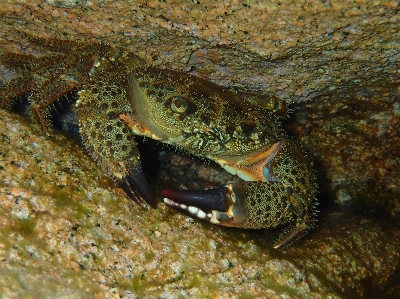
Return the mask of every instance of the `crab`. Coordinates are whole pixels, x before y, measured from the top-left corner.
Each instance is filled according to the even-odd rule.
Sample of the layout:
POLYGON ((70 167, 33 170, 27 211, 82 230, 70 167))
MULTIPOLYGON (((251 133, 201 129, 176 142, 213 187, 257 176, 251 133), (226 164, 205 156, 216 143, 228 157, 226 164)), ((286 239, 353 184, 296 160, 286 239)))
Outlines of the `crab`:
POLYGON ((40 38, 26 34, 20 34, 39 54, 16 53, 4 50, 0 55, 0 62, 14 72, 14 76, 0 84, 0 108, 11 106, 15 98, 27 94, 30 102, 30 114, 48 136, 53 133, 50 118, 50 109, 59 98, 73 90, 78 90, 78 97, 73 109, 79 121, 79 133, 84 146, 103 171, 137 204, 157 208, 156 198, 143 173, 135 138, 139 135, 173 146, 183 152, 216 162, 228 172, 241 178, 240 182, 228 182, 225 186, 207 190, 184 190, 162 189, 164 203, 181 212, 210 223, 226 226, 250 229, 270 228, 280 226, 286 227, 275 244, 275 248, 290 244, 303 236, 316 222, 317 189, 314 171, 303 149, 295 139, 286 135, 279 120, 288 112, 283 103, 271 97, 232 91, 197 77, 185 73, 151 67, 135 55, 125 50, 101 43, 40 38))

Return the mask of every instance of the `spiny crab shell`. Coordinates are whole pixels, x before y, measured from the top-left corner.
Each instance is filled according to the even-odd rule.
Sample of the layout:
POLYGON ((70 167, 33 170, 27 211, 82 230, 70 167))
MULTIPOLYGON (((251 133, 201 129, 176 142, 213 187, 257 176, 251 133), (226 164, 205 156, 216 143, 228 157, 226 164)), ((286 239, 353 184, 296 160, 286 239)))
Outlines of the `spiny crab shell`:
POLYGON ((282 129, 279 114, 286 114, 285 106, 274 98, 230 91, 213 83, 183 73, 150 67, 135 55, 111 46, 90 42, 75 42, 64 40, 46 39, 20 34, 44 54, 38 56, 4 51, 0 54, 0 62, 13 70, 16 74, 9 80, 0 84, 0 107, 10 106, 15 98, 27 93, 30 104, 30 113, 46 134, 51 134, 48 108, 62 96, 75 89, 80 91, 74 109, 79 121, 79 132, 85 147, 96 162, 136 203, 156 208, 156 201, 152 190, 144 177, 140 161, 140 155, 135 142, 135 136, 140 135, 177 147, 184 152, 214 161, 230 173, 239 176, 243 181, 227 184, 221 188, 194 191, 163 189, 164 202, 179 211, 214 224, 243 228, 269 228, 281 225, 287 225, 274 248, 295 242, 315 225, 316 187, 314 172, 301 146, 294 139, 287 136, 282 129))

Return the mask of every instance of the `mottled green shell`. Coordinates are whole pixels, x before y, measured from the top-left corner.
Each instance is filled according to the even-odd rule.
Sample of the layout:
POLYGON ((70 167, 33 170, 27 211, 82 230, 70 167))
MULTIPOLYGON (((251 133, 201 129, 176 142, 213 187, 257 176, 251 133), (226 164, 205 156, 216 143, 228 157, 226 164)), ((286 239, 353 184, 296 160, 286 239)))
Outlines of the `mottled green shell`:
POLYGON ((143 203, 139 198, 143 193, 145 182, 141 175, 140 157, 134 139, 134 135, 142 135, 176 147, 191 154, 212 159, 232 173, 243 166, 243 161, 248 161, 276 147, 278 151, 260 162, 261 169, 265 166, 273 175, 273 179, 256 176, 258 181, 253 181, 253 176, 243 176, 248 182, 237 185, 232 198, 236 198, 236 208, 225 213, 225 219, 241 219, 236 222, 225 224, 245 228, 266 228, 288 223, 292 226, 276 247, 289 243, 297 238, 314 225, 316 185, 314 172, 301 146, 286 136, 278 119, 287 112, 284 104, 271 97, 230 91, 213 83, 182 73, 149 67, 142 60, 126 51, 102 44, 87 42, 75 42, 44 39, 22 34, 24 38, 33 43, 42 53, 40 57, 15 53, 1 53, 0 58, 3 64, 12 68, 16 75, 6 82, 1 82, 0 95, 0 108, 8 106, 14 98, 29 93, 31 115, 47 134, 51 133, 49 111, 52 104, 64 95, 74 89, 81 90, 74 110, 78 116, 81 136, 85 146, 98 165, 136 202, 143 203), (135 187, 142 190, 135 195, 135 187))

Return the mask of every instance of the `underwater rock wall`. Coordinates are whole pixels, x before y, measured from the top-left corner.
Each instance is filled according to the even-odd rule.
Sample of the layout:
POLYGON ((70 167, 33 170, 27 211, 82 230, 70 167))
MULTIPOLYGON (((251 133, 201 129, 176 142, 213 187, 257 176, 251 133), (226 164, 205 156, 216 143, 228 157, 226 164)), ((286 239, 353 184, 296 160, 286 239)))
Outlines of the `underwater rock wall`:
MULTIPOLYGON (((0 1, 0 49, 32 51, 20 37, 17 31, 28 31, 43 36, 67 39, 94 39, 127 48, 154 66, 182 71, 210 80, 226 87, 276 96, 292 104, 293 113, 285 125, 292 135, 298 136, 314 162, 320 186, 320 207, 319 226, 297 245, 277 252, 270 249, 276 235, 221 228, 198 223, 163 207, 156 211, 146 211, 136 206, 101 173, 78 145, 58 135, 49 141, 31 123, 5 111, 1 111, 0 182, 0 233, 0 292, 14 298, 27 294, 37 297, 97 294, 107 298, 168 297, 213 295, 222 298, 228 294, 232 297, 269 295, 273 298, 366 298, 375 297, 397 298, 400 292, 397 282, 399 278, 400 164, 399 131, 400 105, 399 86, 399 1, 310 1, 294 5, 292 1, 273 1, 266 4, 250 4, 234 1, 216 4, 205 1, 0 1)), ((204 181, 219 179, 218 171, 204 167, 199 175, 204 181)), ((165 180, 185 182, 185 169, 172 178, 168 173, 160 177, 160 184, 165 180)), ((164 163, 184 161, 178 154, 163 151, 164 163)), ((173 173, 178 163, 167 168, 173 173)))
POLYGON ((0 21, 3 29, 0 35, 0 41, 3 46, 19 40, 16 30, 27 30, 46 36, 74 39, 91 38, 118 46, 126 47, 154 66, 184 71, 208 79, 226 87, 245 89, 265 94, 275 95, 287 101, 300 101, 313 99, 321 95, 342 89, 364 86, 388 86, 397 81, 399 64, 398 1, 311 1, 294 3, 290 1, 273 1, 254 3, 231 1, 220 3, 209 1, 52 1, 7 2, 3 0, 0 10, 0 21), (74 8, 66 8, 72 6, 70 2, 75 2, 74 8))

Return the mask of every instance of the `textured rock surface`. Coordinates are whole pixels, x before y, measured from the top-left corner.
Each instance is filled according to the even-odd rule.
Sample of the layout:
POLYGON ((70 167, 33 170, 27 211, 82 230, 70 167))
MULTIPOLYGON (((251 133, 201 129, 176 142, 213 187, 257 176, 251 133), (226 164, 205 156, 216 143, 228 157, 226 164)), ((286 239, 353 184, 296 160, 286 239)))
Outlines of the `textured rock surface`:
POLYGON ((18 2, 1 0, 0 21, 3 29, 0 35, 2 43, 19 42, 15 30, 27 30, 45 35, 72 39, 93 37, 111 44, 127 47, 153 65, 186 71, 226 86, 241 88, 275 95, 289 101, 305 100, 340 89, 374 85, 389 85, 399 78, 399 18, 397 1, 309 1, 293 5, 292 1, 271 1, 252 4, 236 1, 219 2, 207 1, 25 1, 18 2))
POLYGON ((248 234, 240 230, 229 230, 199 223, 176 213, 162 205, 156 210, 144 210, 136 205, 111 183, 82 151, 79 146, 58 135, 50 139, 42 137, 37 128, 26 121, 21 122, 20 117, 0 109, 0 183, 0 293, 7 298, 18 298, 28 295, 38 298, 52 297, 63 298, 70 297, 123 298, 197 298, 206 297, 225 298, 262 297, 267 295, 271 298, 339 298, 323 281, 282 257, 273 257, 269 249, 273 240, 270 236, 262 239, 262 233, 248 234), (253 241, 261 238, 261 242, 253 241))
MULTIPOLYGON (((262 298, 267 295, 271 298, 369 298, 373 295, 394 298, 400 293, 398 287, 400 230, 373 219, 326 211, 322 212, 320 226, 297 245, 281 251, 271 249, 276 231, 265 235, 261 232, 229 229, 196 222, 169 209, 161 204, 157 210, 145 210, 137 206, 109 181, 75 143, 58 134, 50 139, 41 136, 37 127, 16 115, 0 109, 0 226, 0 293, 11 299, 30 294, 35 298, 54 297, 62 298, 80 296, 84 297, 127 298, 171 298, 213 296, 220 298, 262 298)), ((217 170, 204 167, 192 175, 195 180, 206 182, 211 179, 221 179, 217 170)), ((165 161, 173 161, 177 168, 192 167, 201 161, 187 163, 188 159, 169 152, 163 152, 165 161)))
POLYGON ((333 103, 330 98, 318 101, 292 106, 295 111, 287 125, 288 129, 300 138, 313 157, 318 174, 319 184, 321 193, 319 197, 322 204, 329 205, 333 203, 351 211, 356 211, 363 214, 374 215, 384 219, 389 219, 398 225, 400 224, 400 87, 392 88, 366 88, 353 91, 352 97, 342 101, 340 93, 336 98, 337 102, 333 103))
POLYGON ((320 185, 324 201, 374 215, 389 217, 400 224, 400 174, 397 170, 400 163, 398 125, 400 104, 398 87, 400 63, 398 1, 357 1, 333 2, 315 1, 294 5, 289 1, 271 1, 266 4, 249 4, 232 1, 216 4, 200 1, 189 2, 127 1, 0 1, 0 26, 5 29, 0 32, 0 48, 26 47, 17 30, 34 32, 40 35, 68 39, 94 38, 118 46, 126 47, 155 66, 181 70, 216 82, 221 85, 271 94, 286 100, 296 102, 292 119, 299 118, 291 127, 291 132, 300 136, 307 149, 312 153, 320 175, 320 185), (311 100, 304 104, 300 104, 306 99, 311 100))
MULTIPOLYGON (((315 163, 321 189, 320 199, 321 205, 320 227, 297 246, 278 253, 269 249, 274 237, 256 232, 245 232, 198 224, 161 206, 158 211, 145 211, 133 205, 94 165, 78 146, 58 135, 47 140, 35 127, 31 129, 6 112, 1 111, 0 138, 0 214, 1 235, 0 244, 0 292, 11 298, 33 293, 34 297, 54 296, 63 297, 86 296, 135 298, 139 296, 169 297, 210 295, 224 297, 269 296, 273 298, 399 297, 399 281, 400 165, 400 115, 399 76, 399 9, 397 1, 310 1, 295 5, 290 1, 269 1, 265 6, 232 1, 214 5, 204 1, 37 1, 0 1, 0 49, 24 46, 17 31, 31 31, 42 35, 69 39, 92 38, 129 49, 155 66, 180 70, 214 81, 221 85, 275 95, 288 101, 294 101, 292 117, 286 125, 291 133, 298 136, 309 151, 315 163), (345 207, 348 212, 358 212, 361 216, 330 212, 332 207, 345 207), (389 221, 377 220, 368 216, 378 216, 389 221)), ((199 165, 163 150, 159 156, 173 172, 177 184, 206 184, 227 178, 217 170, 199 165), (200 181, 186 182, 188 168, 200 181)), ((172 180, 165 167, 158 180, 172 180)))

